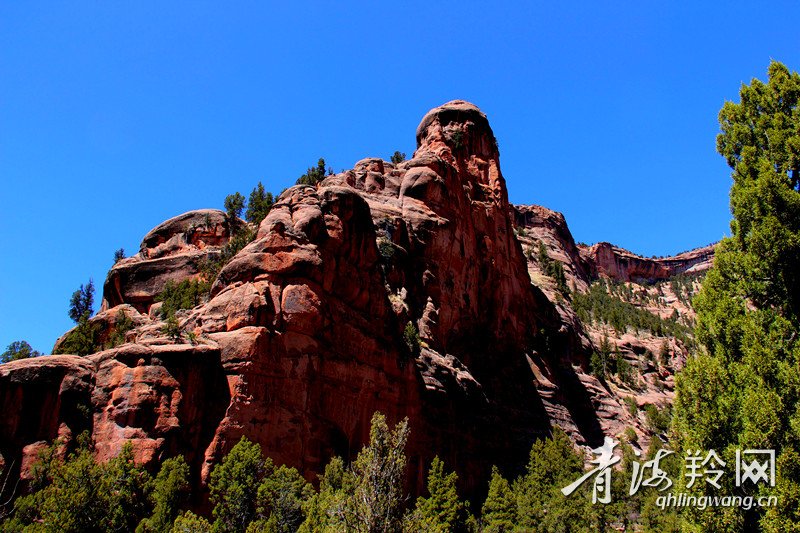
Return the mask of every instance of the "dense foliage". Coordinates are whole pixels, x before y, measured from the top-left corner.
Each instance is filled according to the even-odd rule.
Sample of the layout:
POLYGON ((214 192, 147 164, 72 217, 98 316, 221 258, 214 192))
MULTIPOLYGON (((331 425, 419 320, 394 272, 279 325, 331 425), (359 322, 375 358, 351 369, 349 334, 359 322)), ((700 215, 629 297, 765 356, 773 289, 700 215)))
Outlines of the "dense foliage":
POLYGON ((629 327, 637 332, 646 331, 655 336, 670 336, 681 340, 686 344, 690 344, 690 329, 678 321, 677 316, 665 319, 637 305, 616 297, 612 294, 614 285, 602 279, 592 284, 588 292, 584 293, 577 292, 571 296, 573 307, 582 322, 588 324, 604 324, 613 328, 619 333, 624 333, 629 327))
MULTIPOLYGON (((625 446, 623 469, 612 478, 613 502, 607 505, 592 505, 589 482, 568 497, 560 490, 584 474, 584 455, 576 451, 565 433, 556 428, 551 438, 534 442, 527 468, 510 482, 494 467, 484 502, 471 504, 458 496, 458 476, 437 457, 430 464, 425 493, 412 502, 406 495, 407 462, 404 449, 410 431, 406 419, 391 428, 382 414, 373 415, 369 441, 350 464, 335 456, 320 477, 318 491, 293 468, 277 465, 263 455, 259 446, 243 437, 212 470, 209 484, 211 517, 199 516, 190 510, 190 468, 181 456, 164 460, 155 478, 134 462, 131 444, 126 444, 119 455, 106 464, 95 463, 87 435, 80 436, 77 448, 69 452, 59 441, 41 451, 32 471, 31 493, 18 497, 11 507, 0 508, 0 532, 87 532, 135 531, 139 533, 164 532, 220 532, 243 533, 272 532, 411 532, 609 531, 623 527, 649 531, 675 531, 676 515, 655 509, 653 489, 645 489, 633 496, 628 495, 631 449, 625 446)), ((664 464, 672 473, 675 464, 664 464)), ((657 447, 647 454, 651 459, 657 447)))
MULTIPOLYGON (((762 494, 779 495, 779 506, 763 509, 716 508, 690 514, 687 518, 695 530, 734 531, 752 530, 775 531, 797 531, 800 527, 800 485, 798 451, 800 440, 800 341, 797 334, 800 327, 800 133, 800 77, 778 62, 770 63, 767 83, 756 79, 740 88, 740 103, 726 102, 719 114, 721 128, 716 147, 731 167, 733 183, 729 196, 732 213, 731 236, 717 246, 714 263, 694 304, 697 310, 697 338, 703 349, 689 362, 677 381, 676 416, 675 427, 682 450, 713 449, 729 464, 734 464, 736 449, 773 449, 778 454, 776 487, 761 486, 762 494)), ((732 493, 737 489, 728 481, 719 493, 732 493)))

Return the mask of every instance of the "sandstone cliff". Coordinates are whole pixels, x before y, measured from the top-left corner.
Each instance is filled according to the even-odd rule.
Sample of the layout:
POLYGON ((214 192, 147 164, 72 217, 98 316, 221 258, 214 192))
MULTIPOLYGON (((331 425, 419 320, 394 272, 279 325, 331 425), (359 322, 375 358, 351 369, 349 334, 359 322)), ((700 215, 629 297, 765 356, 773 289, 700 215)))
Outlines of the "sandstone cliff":
MULTIPOLYGON (((643 445, 649 437, 644 421, 622 407, 625 386, 589 374, 590 356, 600 342, 601 327, 583 322, 530 253, 536 243, 544 242, 553 260, 560 262, 574 291, 585 292, 598 277, 656 282, 688 270, 700 271, 710 263, 711 250, 663 260, 647 260, 603 244, 586 249, 576 245, 561 215, 543 208, 510 206, 494 136, 485 114, 468 102, 452 101, 425 114, 417 131, 417 149, 411 160, 396 165, 380 159, 362 159, 349 171, 331 176, 315 187, 298 185, 285 191, 257 229, 256 238, 221 269, 206 303, 177 314, 184 336, 179 342, 165 336, 153 302, 168 281, 199 278, 201 261, 218 256, 232 229, 221 211, 194 211, 163 223, 145 236, 140 253, 115 265, 105 283, 103 309, 93 320, 106 335, 121 311, 134 320, 123 345, 84 357, 54 356, 0 365, 0 454, 24 479, 37 449, 57 436, 69 440, 83 430, 90 431, 99 459, 111 458, 130 440, 138 459, 151 466, 179 452, 187 457, 198 485, 206 483, 211 467, 245 434, 277 462, 299 467, 311 479, 334 454, 352 458, 368 437, 370 415, 378 409, 394 421, 407 416, 413 428, 408 448, 413 490, 420 489, 430 459, 437 454, 457 469, 466 493, 482 489, 493 463, 511 472, 522 468, 533 440, 547 435, 555 423, 567 430, 579 445, 598 445, 606 434, 617 436, 628 426, 636 427, 643 445), (420 336, 418 345, 403 337, 410 326, 420 336)), ((612 331, 632 360, 642 355, 641 344, 662 342, 612 331)), ((649 398, 649 385, 637 394, 642 403, 669 401, 669 391, 649 398)))

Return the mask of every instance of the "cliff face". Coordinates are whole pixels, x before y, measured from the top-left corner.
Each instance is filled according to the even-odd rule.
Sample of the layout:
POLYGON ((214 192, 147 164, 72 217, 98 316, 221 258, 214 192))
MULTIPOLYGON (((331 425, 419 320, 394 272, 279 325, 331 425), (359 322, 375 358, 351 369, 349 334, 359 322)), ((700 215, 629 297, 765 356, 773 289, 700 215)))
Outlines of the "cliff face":
POLYGON ((352 457, 367 439, 372 412, 380 410, 393 422, 409 416, 412 430, 408 450, 413 490, 421 488, 430 459, 437 454, 456 468, 466 492, 483 489, 493 463, 511 471, 522 468, 534 439, 548 435, 553 423, 565 428, 578 444, 595 445, 631 424, 643 434, 642 422, 624 413, 617 391, 588 374, 588 359, 597 342, 526 251, 542 240, 578 290, 586 290, 597 275, 626 277, 677 272, 696 258, 663 260, 650 270, 612 250, 610 256, 576 247, 562 216, 540 207, 510 206, 495 139, 485 115, 470 103, 454 101, 427 112, 417 131, 417 149, 411 160, 395 165, 379 159, 362 159, 352 170, 328 177, 316 187, 296 186, 285 191, 257 230, 257 236, 220 271, 206 303, 177 314, 184 336, 178 343, 164 336, 153 304, 166 282, 199 277, 201 260, 217 257, 231 230, 220 211, 197 211, 169 220, 146 235, 139 255, 114 265, 104 288, 103 310, 92 320, 106 337, 122 312, 135 324, 121 346, 85 357, 55 356, 0 365, 0 407, 0 454, 24 478, 37 449, 58 436, 68 440, 84 430, 91 431, 99 459, 116 456, 125 441, 132 441, 137 458, 150 466, 180 452, 186 456, 200 485, 207 482, 211 467, 245 434, 277 462, 299 467, 310 479, 334 455, 352 457), (403 337, 409 327, 419 333, 419 346, 403 337))
POLYGON ((583 247, 579 249, 581 257, 590 267, 590 273, 593 277, 604 276, 618 281, 635 282, 652 282, 671 278, 680 274, 699 274, 709 269, 713 261, 714 244, 669 257, 656 259, 642 257, 606 242, 601 242, 588 247, 583 247))

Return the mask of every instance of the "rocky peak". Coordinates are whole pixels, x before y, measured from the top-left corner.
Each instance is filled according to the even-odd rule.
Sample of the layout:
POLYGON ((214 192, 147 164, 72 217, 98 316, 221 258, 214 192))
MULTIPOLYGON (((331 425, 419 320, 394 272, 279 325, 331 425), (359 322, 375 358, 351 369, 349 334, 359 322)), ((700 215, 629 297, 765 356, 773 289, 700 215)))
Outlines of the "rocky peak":
POLYGON ((417 149, 412 159, 396 165, 377 158, 362 159, 350 170, 327 178, 317 185, 287 188, 260 225, 255 238, 222 268, 205 303, 177 313, 182 339, 165 336, 161 317, 148 311, 165 284, 200 277, 202 261, 217 258, 231 236, 223 212, 202 210, 172 218, 145 235, 141 253, 112 267, 104 289, 103 312, 93 319, 112 329, 120 310, 134 322, 122 345, 83 358, 65 357, 16 362, 0 369, 0 412, 30 413, 0 427, 0 453, 7 462, 30 463, 42 442, 90 429, 99 458, 108 459, 129 439, 138 459, 152 465, 178 453, 185 455, 200 488, 207 482, 210 469, 245 434, 277 462, 300 468, 310 480, 334 454, 351 458, 368 437, 370 416, 378 409, 394 422, 408 415, 412 429, 408 450, 412 486, 421 491, 428 464, 435 453, 459 469, 459 480, 468 491, 483 491, 493 463, 510 473, 523 467, 533 439, 547 435, 554 423, 564 428, 578 443, 596 445, 632 421, 612 392, 587 371, 591 344, 569 302, 535 261, 535 247, 542 241, 582 291, 600 269, 574 243, 562 215, 539 207, 510 207, 495 137, 484 114, 476 106, 458 99, 428 111, 417 130, 417 149))

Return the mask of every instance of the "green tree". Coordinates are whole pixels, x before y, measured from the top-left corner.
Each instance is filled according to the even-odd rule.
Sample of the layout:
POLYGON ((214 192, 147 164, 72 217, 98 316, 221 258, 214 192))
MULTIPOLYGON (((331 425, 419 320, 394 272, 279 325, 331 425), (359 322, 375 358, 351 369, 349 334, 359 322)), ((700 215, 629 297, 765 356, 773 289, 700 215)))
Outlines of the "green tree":
POLYGON ((119 455, 112 459, 105 465, 100 466, 103 476, 103 487, 107 504, 104 510, 109 523, 108 531, 134 531, 137 525, 150 511, 149 493, 151 489, 152 478, 142 466, 135 463, 132 444, 128 441, 123 446, 119 455))
POLYGON ((453 531, 465 531, 467 527, 467 508, 465 503, 459 499, 456 486, 457 480, 457 472, 444 473, 444 463, 436 456, 432 462, 428 475, 427 484, 428 497, 419 497, 416 502, 416 507, 409 518, 409 523, 406 528, 415 531, 421 531, 447 533, 453 531))
POLYGON ((57 441, 40 454, 40 459, 33 469, 32 493, 19 498, 15 504, 14 518, 7 524, 2 524, 7 531, 83 532, 133 531, 148 509, 148 492, 152 479, 141 466, 135 464, 130 443, 124 445, 120 454, 106 464, 98 464, 88 444, 88 433, 78 437, 79 447, 62 459, 57 451, 63 445, 57 441))
POLYGON ((151 516, 143 520, 136 529, 136 533, 169 533, 173 528, 173 524, 178 516, 180 507, 187 501, 190 491, 189 479, 190 473, 189 468, 182 455, 164 461, 155 480, 151 497, 154 508, 151 516))
POLYGON ((98 350, 99 346, 98 338, 99 336, 99 325, 89 320, 89 313, 87 312, 79 318, 77 326, 67 333, 64 339, 57 348, 54 349, 54 354, 72 354, 84 356, 94 353, 98 350))
POLYGON ((196 280, 184 280, 177 284, 170 280, 166 282, 163 291, 156 296, 156 301, 163 302, 160 311, 162 318, 167 317, 182 309, 190 309, 202 303, 206 297, 210 288, 208 282, 196 280))
POLYGON ((406 160, 406 154, 398 151, 395 151, 391 158, 390 158, 392 163, 396 165, 406 160))
POLYGON ((124 248, 120 248, 114 252, 114 262, 115 264, 120 261, 126 257, 125 253, 124 248))
MULTIPOLYGON (((732 169, 731 206, 731 237, 724 239, 715 250, 715 261, 693 303, 698 312, 696 334, 704 351, 689 360, 677 379, 674 425, 681 449, 715 449, 725 461, 734 461, 734 449, 775 449, 779 464, 792 465, 800 438, 800 345, 796 336, 800 325, 800 197, 800 108, 800 77, 778 62, 769 64, 767 84, 756 79, 740 88, 740 103, 726 102, 719 113, 721 132, 717 138, 717 149, 732 169)), ((696 528, 717 531, 764 530, 780 530, 800 503, 800 495, 788 488, 779 510, 708 509, 703 513, 689 513, 688 519, 696 528)), ((779 493, 787 486, 762 489, 762 493, 779 493)), ((723 489, 733 492, 730 481, 723 489)))
POLYGON ((94 285, 92 278, 86 285, 81 285, 79 289, 73 293, 70 300, 69 315, 74 322, 78 323, 82 317, 89 318, 93 312, 94 285))
POLYGON ((11 361, 41 356, 41 353, 33 349, 28 342, 24 340, 16 341, 9 344, 5 352, 0 355, 0 364, 11 361))
POLYGON ((354 494, 355 479, 351 472, 345 469, 344 461, 338 457, 334 457, 326 467, 324 473, 320 478, 320 488, 318 493, 312 495, 304 505, 306 519, 299 529, 300 533, 314 533, 341 530, 344 526, 342 516, 346 500, 354 494))
POLYGON ((551 438, 536 441, 532 446, 526 472, 513 483, 513 490, 517 497, 518 511, 518 527, 539 531, 588 531, 592 529, 592 512, 587 503, 589 500, 583 492, 574 493, 566 498, 560 490, 569 485, 583 474, 583 457, 575 451, 569 438, 562 429, 555 427, 551 438))
POLYGON ((306 482, 296 469, 282 465, 266 475, 258 488, 257 495, 257 513, 261 517, 248 528, 249 532, 291 533, 296 532, 305 519, 305 512, 306 502, 312 497, 313 489, 310 484, 306 482))
POLYGON ((517 507, 514 494, 511 489, 509 483, 500 473, 497 467, 493 467, 489 485, 488 495, 483 505, 481 515, 482 531, 488 533, 505 533, 513 531, 517 520, 517 507))
POLYGON ((233 221, 240 216, 245 204, 245 199, 243 195, 237 191, 236 193, 226 196, 224 202, 224 206, 227 216, 230 221, 233 221))
POLYGON ((392 431, 388 427, 385 416, 377 411, 372 418, 369 444, 361 450, 352 466, 355 486, 339 512, 341 520, 348 530, 361 533, 396 532, 402 530, 402 515, 404 503, 403 487, 406 471, 406 458, 404 450, 409 433, 408 420, 404 418, 392 431))
POLYGON ((249 222, 257 226, 267 215, 273 206, 274 200, 272 193, 265 191, 263 184, 260 181, 257 186, 251 191, 247 204, 247 208, 245 214, 245 219, 249 222))
POLYGON ((318 161, 317 166, 308 168, 306 173, 299 177, 296 184, 309 185, 315 186, 324 179, 326 174, 325 161, 322 157, 318 161))
POLYGON ((212 471, 209 486, 215 520, 212 530, 223 533, 245 533, 249 524, 257 518, 257 496, 258 488, 267 470, 272 468, 271 460, 265 462, 259 445, 250 441, 245 436, 233 447, 220 464, 216 465, 212 471))
POLYGON ((212 526, 205 518, 196 515, 190 511, 187 511, 180 515, 175 521, 172 528, 172 533, 210 533, 212 530, 212 526))

